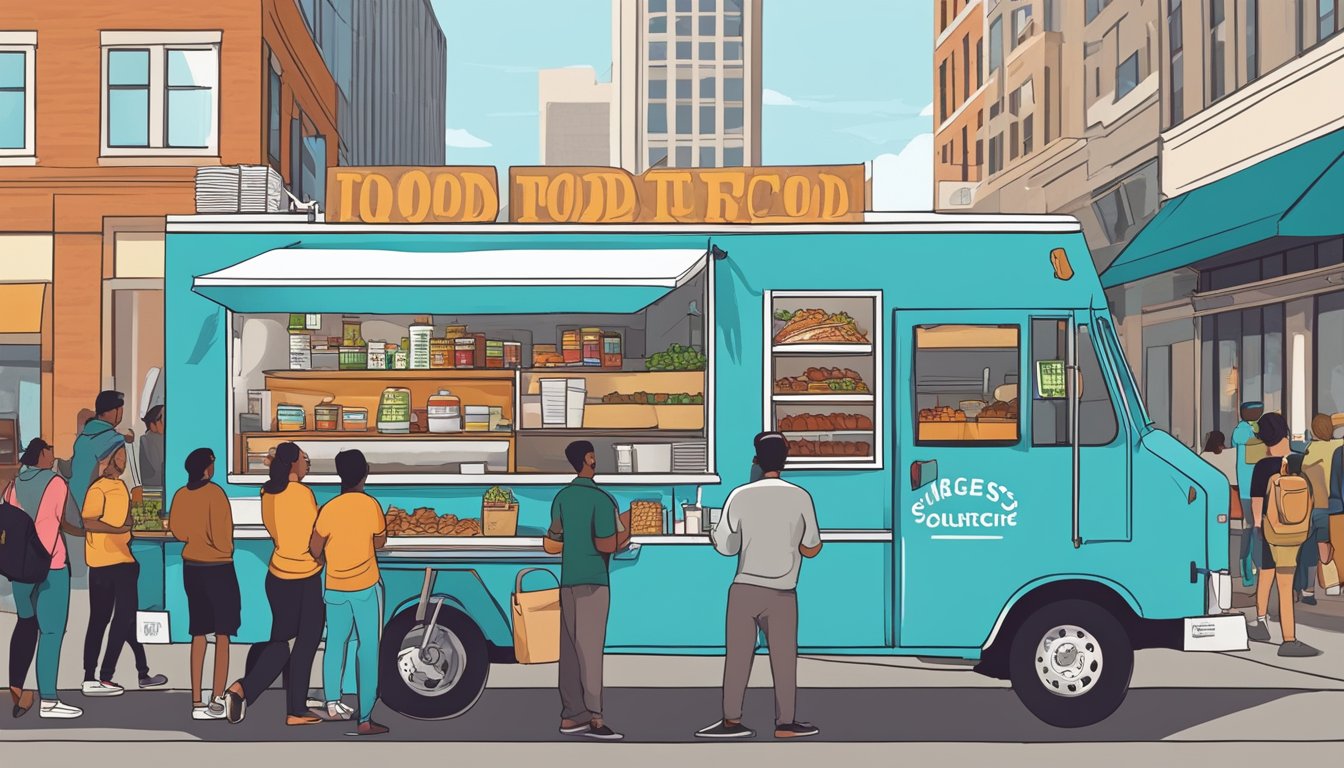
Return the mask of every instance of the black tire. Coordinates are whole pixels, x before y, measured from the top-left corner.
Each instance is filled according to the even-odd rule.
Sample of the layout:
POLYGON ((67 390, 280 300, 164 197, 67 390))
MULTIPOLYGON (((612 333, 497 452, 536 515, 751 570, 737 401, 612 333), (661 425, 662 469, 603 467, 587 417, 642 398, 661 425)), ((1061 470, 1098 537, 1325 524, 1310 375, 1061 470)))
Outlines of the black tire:
POLYGON ((415 608, 411 607, 394 616, 385 628, 381 642, 379 665, 379 699, 393 711, 411 718, 425 720, 438 720, 458 717, 472 708, 485 688, 490 665, 489 645, 483 633, 470 617, 457 609, 444 605, 438 615, 437 624, 455 634, 465 650, 465 668, 457 685, 438 696, 425 695, 413 689, 404 681, 398 668, 397 655, 405 638, 417 625, 415 608))
POLYGON ((1105 608, 1086 600, 1070 599, 1047 604, 1029 616, 1013 637, 1009 655, 1009 672, 1013 689, 1024 706, 1040 720, 1055 727, 1074 728, 1093 725, 1109 717, 1125 699, 1131 680, 1134 656, 1131 639, 1121 623, 1105 608), (1089 690, 1077 695, 1067 695, 1057 692, 1038 675, 1038 667, 1049 663, 1042 655, 1041 645, 1047 633, 1064 625, 1074 626, 1091 635, 1100 648, 1102 657, 1098 673, 1089 690))

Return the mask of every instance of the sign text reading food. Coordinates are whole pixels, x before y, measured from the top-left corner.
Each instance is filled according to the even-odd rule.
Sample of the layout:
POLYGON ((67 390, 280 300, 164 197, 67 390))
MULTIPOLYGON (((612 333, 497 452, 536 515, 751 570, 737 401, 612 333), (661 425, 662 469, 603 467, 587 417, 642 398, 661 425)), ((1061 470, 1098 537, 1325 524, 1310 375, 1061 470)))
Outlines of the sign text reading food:
POLYGON ((433 223, 488 222, 496 220, 500 208, 496 172, 493 166, 429 168, 381 166, 377 167, 336 167, 329 171, 327 190, 328 212, 326 219, 333 222, 394 223, 433 223))

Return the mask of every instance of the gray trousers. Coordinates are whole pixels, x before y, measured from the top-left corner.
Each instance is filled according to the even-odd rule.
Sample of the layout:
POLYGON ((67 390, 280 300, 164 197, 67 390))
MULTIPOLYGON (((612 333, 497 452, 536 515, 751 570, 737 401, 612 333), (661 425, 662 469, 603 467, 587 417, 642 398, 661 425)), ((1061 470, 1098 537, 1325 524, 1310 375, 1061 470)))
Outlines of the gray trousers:
POLYGON ((758 627, 765 635, 768 646, 774 689, 777 725, 795 722, 797 678, 797 645, 798 613, 796 592, 775 590, 762 587, 735 583, 730 587, 727 610, 725 667, 723 689, 723 714, 725 720, 741 721, 744 699, 754 658, 758 627))
POLYGON ((582 723, 602 717, 603 660, 610 599, 609 586, 581 585, 560 588, 561 628, 558 677, 563 719, 582 723))

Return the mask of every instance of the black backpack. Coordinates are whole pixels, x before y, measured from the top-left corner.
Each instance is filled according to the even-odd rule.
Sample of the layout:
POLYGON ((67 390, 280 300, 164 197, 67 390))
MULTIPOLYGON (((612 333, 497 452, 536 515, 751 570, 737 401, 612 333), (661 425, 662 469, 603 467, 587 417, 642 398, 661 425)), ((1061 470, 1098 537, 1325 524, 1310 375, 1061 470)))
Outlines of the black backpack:
POLYGON ((41 583, 47 578, 53 557, 42 544, 37 534, 34 521, 23 509, 5 502, 0 502, 0 574, 13 582, 31 584, 41 583))

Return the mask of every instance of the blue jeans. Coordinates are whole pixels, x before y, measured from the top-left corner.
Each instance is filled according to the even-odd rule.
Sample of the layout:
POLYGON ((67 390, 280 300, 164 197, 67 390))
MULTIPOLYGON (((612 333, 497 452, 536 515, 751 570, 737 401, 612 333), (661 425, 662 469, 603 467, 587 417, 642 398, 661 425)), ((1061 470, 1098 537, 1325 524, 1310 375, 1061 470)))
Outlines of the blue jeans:
POLYGON ((39 636, 36 655, 38 688, 40 697, 43 701, 57 701, 57 676, 61 649, 67 624, 70 598, 70 575, 67 567, 50 571, 46 579, 38 584, 13 583, 12 587, 18 618, 23 619, 36 619, 39 636))
POLYGON ((328 590, 324 594, 327 616, 327 633, 323 664, 324 700, 331 702, 340 700, 348 645, 353 637, 358 700, 358 718, 361 723, 369 720, 377 698, 378 682, 378 657, 381 628, 381 583, 367 589, 351 592, 328 590))

